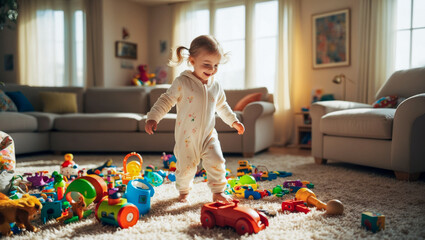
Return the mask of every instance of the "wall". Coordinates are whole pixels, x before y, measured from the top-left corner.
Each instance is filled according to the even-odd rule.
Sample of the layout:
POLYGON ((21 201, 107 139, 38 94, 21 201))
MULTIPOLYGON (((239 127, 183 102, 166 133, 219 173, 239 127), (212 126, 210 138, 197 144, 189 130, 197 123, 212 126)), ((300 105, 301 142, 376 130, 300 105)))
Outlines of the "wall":
POLYGON ((343 85, 332 83, 333 76, 343 73, 354 82, 346 81, 346 99, 356 101, 357 97, 358 67, 359 67, 358 58, 359 45, 358 36, 359 35, 358 22, 359 9, 357 1, 345 0, 328 0, 324 1, 310 0, 302 0, 301 9, 302 7, 302 27, 303 49, 303 56, 305 56, 302 67, 303 72, 298 74, 303 74, 303 81, 298 83, 294 83, 294 108, 297 110, 304 106, 309 106, 311 101, 311 93, 312 89, 323 89, 324 93, 333 93, 336 99, 342 99, 343 93, 343 85), (345 9, 350 7, 351 23, 350 25, 351 29, 351 63, 349 66, 318 69, 313 69, 312 64, 312 15, 337 10, 345 9))
POLYGON ((131 1, 125 0, 118 1, 114 0, 103 0, 103 22, 104 70, 104 81, 105 87, 121 86, 130 85, 133 74, 137 73, 137 66, 141 64, 148 64, 148 41, 149 37, 148 30, 148 14, 147 7, 131 1), (115 42, 122 39, 122 29, 125 27, 131 35, 123 41, 133 42, 137 44, 137 60, 133 60, 117 58, 115 56, 115 42), (134 66, 131 69, 123 68, 122 65, 134 66))
MULTIPOLYGON (((159 67, 166 67, 168 71, 168 77, 171 73, 171 68, 167 67, 166 66, 170 57, 171 50, 172 28, 172 8, 168 5, 161 5, 159 6, 153 6, 149 8, 149 26, 148 30, 149 34, 149 48, 148 55, 149 57, 148 62, 150 70, 153 72, 159 67), (165 49, 161 50, 161 43, 165 45, 165 49)), ((167 82, 171 82, 169 78, 167 78, 167 82)))
POLYGON ((0 81, 6 83, 16 83, 17 81, 17 32, 16 27, 15 25, 15 30, 11 30, 6 28, 4 30, 0 30, 0 81), (7 71, 6 72, 4 62, 6 53, 7 54, 12 54, 13 56, 13 70, 9 70, 7 71))

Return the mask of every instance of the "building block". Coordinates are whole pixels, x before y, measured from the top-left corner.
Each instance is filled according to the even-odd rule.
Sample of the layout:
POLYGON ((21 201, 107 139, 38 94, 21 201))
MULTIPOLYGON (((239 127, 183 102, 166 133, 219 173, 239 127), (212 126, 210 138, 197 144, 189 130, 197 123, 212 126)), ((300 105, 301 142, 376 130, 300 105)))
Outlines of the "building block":
POLYGON ((361 223, 362 227, 365 227, 366 229, 375 233, 378 231, 385 229, 385 216, 379 213, 371 212, 363 212, 362 215, 361 219, 361 223))

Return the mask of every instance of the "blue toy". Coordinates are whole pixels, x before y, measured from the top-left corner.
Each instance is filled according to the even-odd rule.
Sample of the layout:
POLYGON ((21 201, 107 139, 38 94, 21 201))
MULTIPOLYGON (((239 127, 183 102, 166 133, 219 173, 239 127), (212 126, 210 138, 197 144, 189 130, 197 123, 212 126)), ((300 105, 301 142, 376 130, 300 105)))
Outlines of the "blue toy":
POLYGON ((155 192, 154 189, 150 183, 145 179, 134 179, 136 180, 132 180, 128 183, 127 188, 125 194, 126 199, 127 198, 128 202, 134 204, 139 210, 140 215, 144 215, 148 213, 150 209, 151 203, 151 196, 152 198, 155 192))
POLYGON ((161 185, 163 182, 163 177, 159 174, 157 172, 153 172, 149 171, 145 173, 145 176, 144 176, 147 181, 156 187, 161 185))

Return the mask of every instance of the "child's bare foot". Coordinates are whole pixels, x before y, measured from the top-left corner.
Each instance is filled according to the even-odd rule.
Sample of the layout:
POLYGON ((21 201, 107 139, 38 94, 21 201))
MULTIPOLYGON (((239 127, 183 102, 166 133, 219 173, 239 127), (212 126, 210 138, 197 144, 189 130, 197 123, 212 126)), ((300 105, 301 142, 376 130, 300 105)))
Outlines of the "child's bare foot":
POLYGON ((189 202, 188 197, 189 194, 180 194, 178 198, 179 202, 183 202, 184 203, 189 202))
POLYGON ((232 202, 233 200, 233 198, 227 195, 222 192, 220 193, 214 193, 213 196, 213 202, 217 201, 228 202, 232 202))

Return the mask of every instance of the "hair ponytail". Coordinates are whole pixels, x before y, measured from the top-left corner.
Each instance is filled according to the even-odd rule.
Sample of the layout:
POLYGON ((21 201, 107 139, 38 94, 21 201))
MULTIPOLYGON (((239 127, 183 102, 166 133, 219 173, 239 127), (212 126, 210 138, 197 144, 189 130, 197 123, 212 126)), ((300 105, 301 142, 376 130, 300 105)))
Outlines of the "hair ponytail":
POLYGON ((179 46, 176 50, 176 59, 173 59, 173 55, 171 58, 168 65, 171 67, 179 66, 183 61, 184 59, 184 55, 183 57, 182 51, 185 50, 189 51, 189 49, 183 46, 179 46))

